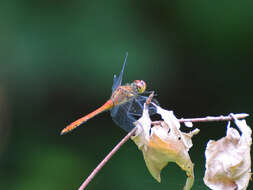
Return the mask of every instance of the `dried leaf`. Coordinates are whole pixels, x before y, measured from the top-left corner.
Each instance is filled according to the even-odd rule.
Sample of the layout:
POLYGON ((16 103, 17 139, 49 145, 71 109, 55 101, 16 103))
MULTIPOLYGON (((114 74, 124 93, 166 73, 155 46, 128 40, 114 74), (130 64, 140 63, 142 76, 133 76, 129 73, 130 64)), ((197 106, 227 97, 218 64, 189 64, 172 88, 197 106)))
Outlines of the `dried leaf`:
POLYGON ((157 113, 160 114, 164 121, 157 122, 151 129, 151 121, 148 112, 147 106, 144 105, 143 115, 139 120, 135 122, 137 128, 136 135, 132 139, 143 153, 144 159, 149 170, 152 176, 159 182, 161 181, 160 176, 161 170, 170 162, 174 162, 182 168, 186 173, 188 177, 184 189, 188 190, 192 187, 194 180, 193 164, 188 153, 189 150, 192 146, 191 137, 199 132, 198 128, 189 133, 184 133, 180 131, 180 123, 174 115, 172 111, 168 111, 161 108, 162 107, 157 106, 157 113))
POLYGON ((205 184, 211 189, 220 190, 246 190, 251 176, 251 166, 250 147, 252 142, 251 135, 251 129, 247 125, 245 120, 237 120, 235 117, 235 123, 241 132, 241 136, 236 129, 232 128, 229 123, 227 127, 227 132, 226 136, 222 138, 217 141, 211 140, 208 142, 207 147, 205 152, 206 160, 206 169, 204 179, 205 184))

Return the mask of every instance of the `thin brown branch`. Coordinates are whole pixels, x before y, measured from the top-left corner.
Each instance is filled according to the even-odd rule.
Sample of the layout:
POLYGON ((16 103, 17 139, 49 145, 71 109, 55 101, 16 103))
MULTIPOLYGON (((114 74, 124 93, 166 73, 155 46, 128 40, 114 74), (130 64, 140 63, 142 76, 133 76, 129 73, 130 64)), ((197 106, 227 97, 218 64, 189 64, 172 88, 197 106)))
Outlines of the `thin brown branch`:
POLYGON ((118 144, 111 150, 111 151, 99 164, 92 172, 89 176, 82 184, 79 188, 79 190, 84 190, 89 183, 94 177, 102 168, 110 159, 118 150, 131 136, 133 136, 137 128, 132 129, 118 144))
MULTIPOLYGON (((102 168, 111 158, 119 149, 130 137, 134 135, 137 128, 134 128, 114 147, 111 151, 99 164, 86 179, 79 188, 79 190, 84 190, 87 186, 89 183, 102 168)), ((204 118, 189 118, 185 119, 183 118, 179 119, 180 124, 181 123, 188 122, 208 122, 223 121, 227 121, 234 120, 234 118, 241 119, 245 118, 249 116, 249 114, 243 113, 239 114, 235 114, 227 116, 208 116, 204 118)), ((151 101, 149 98, 147 103, 151 101)), ((152 97, 154 95, 151 95, 151 99, 152 97)))
MULTIPOLYGON (((183 118, 179 119, 180 124, 181 123, 188 122, 207 122, 224 121, 228 121, 233 120, 233 117, 229 115, 227 116, 209 116, 202 118, 189 118, 185 119, 183 118)), ((247 117, 250 115, 245 113, 241 113, 239 114, 234 114, 233 116, 238 119, 242 119, 247 117)))

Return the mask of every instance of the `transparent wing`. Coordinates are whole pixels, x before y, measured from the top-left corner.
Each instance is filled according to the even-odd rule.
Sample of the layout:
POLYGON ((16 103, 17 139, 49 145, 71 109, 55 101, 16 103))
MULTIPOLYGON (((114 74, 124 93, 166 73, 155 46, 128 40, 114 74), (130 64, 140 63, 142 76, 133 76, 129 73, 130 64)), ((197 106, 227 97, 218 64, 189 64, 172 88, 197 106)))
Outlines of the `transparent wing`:
POLYGON ((128 53, 127 51, 125 58, 122 69, 118 77, 115 75, 114 74, 113 81, 112 92, 114 92, 115 91, 117 87, 121 85, 124 71, 128 55, 128 53))
MULTIPOLYGON (((115 107, 111 110, 111 114, 112 118, 115 123, 126 131, 128 132, 135 127, 133 123, 141 117, 143 110, 143 106, 146 101, 146 99, 149 97, 141 96, 137 96, 137 97, 121 105, 115 107)), ((151 115, 156 114, 156 109, 154 105, 150 104, 149 107, 149 114, 151 115)), ((156 104, 158 104, 158 102, 154 99, 151 101, 156 104)))
POLYGON ((113 120, 116 124, 117 125, 122 128, 126 131, 128 132, 133 128, 134 128, 133 122, 135 121, 134 117, 133 117, 130 115, 127 114, 129 113, 128 111, 130 104, 131 106, 131 101, 119 106, 117 106, 111 110, 111 115, 113 120))

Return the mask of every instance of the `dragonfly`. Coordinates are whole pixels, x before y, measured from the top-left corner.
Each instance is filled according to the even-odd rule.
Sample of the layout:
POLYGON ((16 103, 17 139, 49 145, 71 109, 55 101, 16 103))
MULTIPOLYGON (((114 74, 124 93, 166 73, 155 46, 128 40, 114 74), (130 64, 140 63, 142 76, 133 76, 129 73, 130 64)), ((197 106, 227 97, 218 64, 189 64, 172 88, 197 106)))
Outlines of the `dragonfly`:
MULTIPOLYGON (((144 103, 147 101, 148 95, 152 92, 146 91, 146 83, 142 80, 135 80, 129 84, 121 85, 124 71, 127 60, 128 54, 127 52, 124 61, 123 66, 119 75, 119 76, 114 75, 113 79, 112 94, 110 98, 100 107, 94 111, 75 121, 70 124, 61 131, 61 135, 68 133, 97 115, 105 111, 109 111, 110 110, 113 121, 119 126, 128 132, 135 127, 133 123, 142 115, 144 103)), ((156 114, 156 107, 150 103, 149 110, 150 115, 156 114)), ((155 99, 151 99, 153 103, 158 104, 158 103, 155 99)))

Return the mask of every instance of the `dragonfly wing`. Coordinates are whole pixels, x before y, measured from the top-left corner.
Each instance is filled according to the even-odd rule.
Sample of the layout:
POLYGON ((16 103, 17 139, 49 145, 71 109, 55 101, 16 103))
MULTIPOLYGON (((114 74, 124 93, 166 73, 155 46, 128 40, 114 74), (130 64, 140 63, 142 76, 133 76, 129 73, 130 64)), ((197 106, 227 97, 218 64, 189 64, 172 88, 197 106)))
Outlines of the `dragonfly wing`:
POLYGON ((117 88, 117 87, 121 85, 124 71, 128 55, 128 54, 127 52, 125 58, 122 69, 118 77, 115 75, 114 74, 113 81, 112 92, 114 92, 117 88))
MULTIPOLYGON (((143 107, 145 102, 147 101, 148 97, 144 96, 139 96, 141 95, 137 96, 134 100, 134 101, 131 106, 130 111, 129 109, 130 114, 135 115, 141 116, 143 112, 143 107)), ((149 107, 149 114, 152 115, 157 113, 156 107, 152 104, 150 104, 149 107)), ((151 102, 157 105, 159 105, 158 101, 157 100, 153 98, 151 102)))
POLYGON ((116 116, 117 113, 120 106, 116 106, 112 109, 111 110, 111 116, 112 118, 116 116))
POLYGON ((130 101, 125 103, 121 105, 115 107, 111 110, 111 114, 112 118, 115 123, 126 131, 129 132, 130 130, 134 128, 134 126, 133 122, 137 120, 133 117, 134 116, 128 114, 133 100, 130 101))
MULTIPOLYGON (((134 122, 139 119, 142 115, 143 110, 143 106, 147 99, 147 97, 143 96, 137 96, 137 97, 121 105, 115 107, 111 110, 111 114, 112 118, 115 123, 126 131, 128 132, 135 127, 133 123, 134 122)), ((149 114, 151 115, 156 114, 156 107, 152 104, 150 104, 149 107, 149 114)), ((158 102, 154 100, 151 101, 156 104, 158 103, 158 102)))

